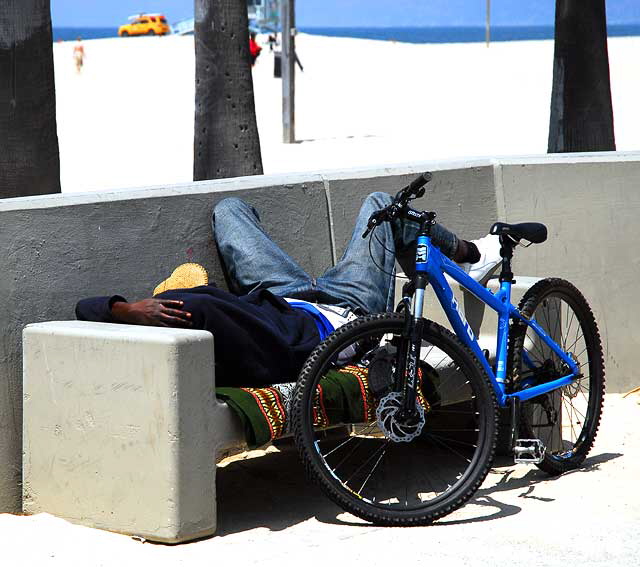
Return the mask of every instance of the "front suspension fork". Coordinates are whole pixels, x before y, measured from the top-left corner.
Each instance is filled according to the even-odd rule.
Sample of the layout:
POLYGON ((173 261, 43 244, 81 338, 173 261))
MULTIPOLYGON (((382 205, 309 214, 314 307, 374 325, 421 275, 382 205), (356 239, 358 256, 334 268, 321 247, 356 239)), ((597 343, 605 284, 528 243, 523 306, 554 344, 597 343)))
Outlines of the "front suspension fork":
POLYGON ((398 360, 395 379, 396 390, 403 390, 403 405, 402 414, 405 419, 414 418, 418 414, 416 405, 417 401, 418 373, 424 321, 422 317, 424 298, 424 292, 428 281, 425 276, 418 274, 415 280, 415 290, 412 309, 408 308, 409 299, 404 297, 405 307, 405 320, 398 352, 398 360))

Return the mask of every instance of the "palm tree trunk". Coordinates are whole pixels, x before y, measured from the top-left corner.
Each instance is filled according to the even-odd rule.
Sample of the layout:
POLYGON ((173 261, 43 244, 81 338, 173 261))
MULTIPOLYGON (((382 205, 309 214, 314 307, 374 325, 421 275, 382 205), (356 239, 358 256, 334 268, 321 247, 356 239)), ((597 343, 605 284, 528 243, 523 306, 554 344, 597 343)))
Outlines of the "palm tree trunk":
POLYGON ((555 31, 555 46, 548 149, 548 153, 600 151, 615 150, 615 146, 608 57, 605 0, 556 0, 555 31))
POLYGON ((194 180, 222 178, 259 174, 263 173, 258 131, 256 122, 252 75, 249 52, 248 20, 246 0, 195 0, 195 33, 196 79, 194 148, 194 180))
POLYGON ((57 135, 52 33, 49 0, 4 0, 0 19, 0 198, 53 193, 60 192, 60 174, 58 140, 57 135))

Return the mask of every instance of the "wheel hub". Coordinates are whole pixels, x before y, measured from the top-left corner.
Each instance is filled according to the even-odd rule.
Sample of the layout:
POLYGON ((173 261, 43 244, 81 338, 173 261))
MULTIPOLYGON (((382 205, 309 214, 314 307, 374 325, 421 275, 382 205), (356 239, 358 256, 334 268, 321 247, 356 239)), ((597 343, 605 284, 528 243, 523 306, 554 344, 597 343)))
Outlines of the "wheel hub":
POLYGON ((425 420, 425 415, 424 408, 418 402, 416 405, 417 415, 410 422, 405 418, 402 417, 403 398, 400 392, 392 392, 382 398, 376 410, 376 415, 378 426, 382 430, 386 437, 396 442, 409 442, 416 438, 421 432, 424 426, 425 420))

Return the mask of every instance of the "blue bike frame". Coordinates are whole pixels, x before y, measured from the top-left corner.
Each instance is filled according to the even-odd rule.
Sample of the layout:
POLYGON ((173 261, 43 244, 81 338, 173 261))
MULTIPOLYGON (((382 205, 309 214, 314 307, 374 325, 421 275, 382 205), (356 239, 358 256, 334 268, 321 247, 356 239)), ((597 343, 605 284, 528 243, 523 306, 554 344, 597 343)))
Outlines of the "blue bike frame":
MULTIPOLYGON (((500 289, 494 293, 481 285, 470 277, 452 261, 442 254, 438 248, 432 245, 429 236, 419 235, 417 243, 416 272, 426 276, 458 337, 470 348, 485 369, 493 385, 499 405, 503 407, 507 406, 511 398, 517 398, 521 401, 525 401, 568 384, 579 376, 580 370, 573 360, 545 331, 534 319, 527 319, 510 303, 511 295, 511 282, 507 281, 501 282, 500 289), (505 388, 507 373, 507 350, 510 318, 518 319, 533 329, 540 339, 565 363, 571 372, 564 376, 546 383, 532 386, 511 394, 506 393, 505 388), (469 324, 466 320, 444 274, 448 275, 481 301, 493 309, 498 314, 498 326, 495 371, 486 359, 469 324)), ((425 291, 417 289, 414 298, 414 315, 422 318, 422 305, 425 291)), ((530 360, 525 359, 525 363, 533 367, 530 360)))

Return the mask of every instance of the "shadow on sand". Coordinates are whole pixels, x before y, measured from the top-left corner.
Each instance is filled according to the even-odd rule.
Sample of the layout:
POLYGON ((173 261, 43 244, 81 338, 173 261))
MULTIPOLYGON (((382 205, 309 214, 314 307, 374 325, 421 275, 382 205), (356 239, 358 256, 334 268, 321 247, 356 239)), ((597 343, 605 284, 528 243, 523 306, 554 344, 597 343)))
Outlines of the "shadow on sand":
MULTIPOLYGON (((518 497, 533 499, 543 502, 553 502, 554 498, 545 498, 534 494, 537 484, 551 480, 555 478, 533 466, 523 477, 513 477, 514 470, 512 459, 507 456, 496 458, 490 474, 500 475, 498 482, 492 486, 479 489, 474 497, 467 503, 483 507, 494 508, 496 512, 486 515, 480 514, 473 517, 459 520, 439 520, 433 525, 453 525, 482 522, 497 519, 514 515, 520 512, 522 508, 518 506, 499 501, 495 496, 501 492, 522 489, 518 497)), ((600 464, 620 457, 623 453, 603 453, 587 458, 581 468, 567 473, 563 476, 593 472, 599 470, 600 464)))
POLYGON ((261 527, 265 527, 273 531, 279 531, 312 518, 336 518, 343 510, 326 498, 319 488, 308 481, 302 464, 295 448, 291 447, 275 453, 269 453, 257 458, 233 462, 217 470, 218 520, 217 536, 221 536, 261 527))
MULTIPOLYGON (((344 511, 325 497, 318 487, 308 482, 296 450, 290 446, 279 452, 269 453, 258 458, 232 462, 217 471, 218 523, 217 537, 262 527, 276 532, 313 518, 322 523, 349 526, 362 526, 367 524, 357 519, 351 521, 339 519, 344 511)), ((521 511, 521 507, 500 501, 499 496, 501 492, 522 489, 521 498, 529 498, 544 502, 554 500, 535 495, 536 485, 553 478, 534 467, 521 477, 515 477, 513 464, 508 457, 497 457, 490 475, 501 475, 496 485, 482 487, 467 504, 496 510, 492 513, 486 514, 481 510, 472 517, 458 520, 445 518, 432 525, 439 526, 482 522, 515 515, 521 511)), ((580 469, 565 474, 581 474, 597 471, 601 464, 620 457, 621 453, 603 453, 588 458, 580 469)))

